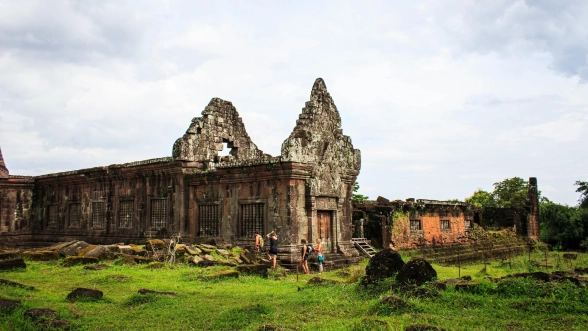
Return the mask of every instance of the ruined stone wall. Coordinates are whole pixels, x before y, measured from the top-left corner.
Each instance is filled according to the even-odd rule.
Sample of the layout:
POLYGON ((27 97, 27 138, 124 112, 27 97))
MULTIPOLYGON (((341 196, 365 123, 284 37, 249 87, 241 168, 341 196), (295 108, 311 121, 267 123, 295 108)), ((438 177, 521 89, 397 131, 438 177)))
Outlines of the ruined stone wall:
POLYGON ((538 239, 540 234, 539 225, 540 215, 539 196, 536 177, 529 178, 527 201, 526 202, 526 209, 528 210, 527 223, 527 235, 529 238, 538 239))
POLYGON ((465 241, 473 223, 473 213, 467 204, 458 202, 450 202, 430 200, 418 200, 410 199, 406 202, 398 200, 391 202, 379 196, 378 201, 367 201, 359 203, 354 203, 354 209, 364 213, 356 213, 357 217, 362 217, 366 219, 366 226, 370 226, 369 222, 378 222, 377 226, 371 226, 371 230, 387 227, 385 233, 370 233, 371 240, 381 244, 391 243, 397 248, 411 248, 426 244, 441 245, 465 241), (466 228, 466 219, 468 223, 466 228))
POLYGON ((56 241, 74 239, 85 240, 92 243, 135 242, 143 242, 146 237, 159 237, 182 231, 186 224, 184 201, 184 176, 181 165, 175 164, 165 157, 154 162, 146 161, 123 165, 115 165, 35 177, 35 183, 31 190, 34 197, 30 210, 31 219, 26 228, 33 233, 33 240, 42 241, 56 241), (152 225, 154 219, 158 223, 152 225), (151 216, 157 212, 157 217, 151 216))
POLYGON ((30 227, 31 219, 32 190, 33 186, 33 181, 30 177, 18 176, 10 176, 10 178, 0 179, 0 233, 10 233, 26 231, 30 227))
POLYGON ((278 163, 230 168, 220 168, 213 172, 207 172, 191 176, 187 181, 190 188, 189 202, 190 236, 196 239, 205 241, 217 236, 225 241, 235 243, 245 247, 254 245, 254 239, 253 232, 244 231, 247 215, 253 206, 256 213, 261 210, 264 225, 258 230, 263 235, 275 230, 280 241, 280 254, 287 259, 287 255, 291 254, 300 238, 307 238, 307 224, 305 208, 305 183, 308 176, 308 166, 292 163, 278 163), (214 220, 218 219, 220 230, 217 235, 211 235, 203 232, 209 229, 203 225, 211 222, 211 214, 214 220))
POLYGON ((177 139, 173 147, 172 157, 176 160, 210 162, 219 162, 218 152, 223 150, 223 143, 227 143, 227 148, 231 148, 229 161, 238 161, 262 158, 264 155, 251 140, 246 131, 241 118, 232 103, 218 98, 213 98, 208 105, 202 112, 202 117, 195 117, 183 137, 177 139))

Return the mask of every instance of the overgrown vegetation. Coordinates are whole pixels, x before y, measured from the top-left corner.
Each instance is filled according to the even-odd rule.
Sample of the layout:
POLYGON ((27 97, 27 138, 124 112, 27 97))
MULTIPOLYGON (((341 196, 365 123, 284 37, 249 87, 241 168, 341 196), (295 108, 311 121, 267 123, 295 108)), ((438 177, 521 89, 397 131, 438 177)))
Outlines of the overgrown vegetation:
POLYGON ((368 198, 370 197, 357 193, 360 187, 358 183, 359 182, 354 182, 352 189, 353 194, 352 195, 352 200, 355 201, 362 201, 370 199, 368 198))
MULTIPOLYGON (((228 269, 220 266, 210 267, 166 266, 155 270, 142 266, 117 266, 110 264, 108 269, 92 271, 79 266, 65 268, 54 262, 29 262, 26 270, 0 272, 0 277, 35 287, 35 290, 0 285, 0 293, 3 298, 21 300, 24 307, 0 313, 0 330, 38 330, 37 325, 23 315, 24 310, 31 308, 50 308, 56 310, 59 318, 71 320, 71 330, 261 330, 265 329, 300 330, 403 330, 405 326, 416 323, 434 325, 450 330, 540 330, 583 329, 588 322, 588 293, 586 287, 574 285, 568 282, 546 283, 529 279, 515 279, 498 282, 489 281, 485 277, 501 277, 514 272, 565 269, 588 266, 588 254, 580 254, 576 260, 565 262, 557 252, 535 251, 532 256, 518 256, 509 264, 493 260, 482 273, 483 264, 461 265, 461 275, 469 274, 481 285, 469 291, 458 291, 451 286, 437 298, 410 298, 393 290, 395 286, 393 279, 368 288, 359 286, 359 277, 365 268, 366 262, 346 269, 324 272, 321 277, 338 281, 334 284, 311 285, 306 282, 315 275, 297 275, 291 273, 284 277, 276 274, 267 279, 251 276, 202 281, 202 277, 228 269), (69 302, 64 298, 76 287, 96 288, 104 292, 103 299, 96 301, 69 302), (408 305, 394 309, 379 302, 382 298, 393 294, 402 296, 408 305), (148 294, 142 296, 136 292, 143 288, 159 291, 176 292, 178 296, 148 294), (540 266, 546 255, 549 269, 540 266)), ((440 279, 454 278, 459 275, 456 267, 433 265, 440 279)))

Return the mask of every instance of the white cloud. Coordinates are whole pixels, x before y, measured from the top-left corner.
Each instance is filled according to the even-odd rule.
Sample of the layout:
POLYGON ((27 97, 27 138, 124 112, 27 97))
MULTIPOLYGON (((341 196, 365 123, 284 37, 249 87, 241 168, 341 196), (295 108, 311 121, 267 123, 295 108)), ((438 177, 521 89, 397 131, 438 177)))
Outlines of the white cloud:
POLYGON ((344 131, 362 151, 361 189, 371 197, 464 198, 480 186, 490 190, 493 183, 512 176, 538 176, 540 185, 549 185, 551 200, 575 204, 577 197, 572 183, 586 176, 587 161, 580 154, 587 137, 588 86, 577 82, 586 80, 588 15, 586 2, 512 1, 428 1, 415 3, 390 1, 265 3, 148 1, 141 5, 121 2, 81 3, 70 1, 0 2, 0 146, 12 174, 40 174, 170 155, 173 142, 184 133, 192 117, 198 116, 213 96, 229 100, 236 106, 254 142, 266 153, 279 154, 282 141, 289 135, 317 77, 324 78, 342 116, 344 131))

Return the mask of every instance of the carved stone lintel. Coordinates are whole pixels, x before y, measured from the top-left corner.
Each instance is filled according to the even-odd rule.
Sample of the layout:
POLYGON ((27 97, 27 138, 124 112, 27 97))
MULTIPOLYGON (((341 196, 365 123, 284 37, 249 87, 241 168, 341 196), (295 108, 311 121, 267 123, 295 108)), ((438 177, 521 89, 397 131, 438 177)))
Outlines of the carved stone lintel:
POLYGON ((337 210, 337 200, 336 198, 324 197, 317 197, 316 200, 316 210, 337 210))

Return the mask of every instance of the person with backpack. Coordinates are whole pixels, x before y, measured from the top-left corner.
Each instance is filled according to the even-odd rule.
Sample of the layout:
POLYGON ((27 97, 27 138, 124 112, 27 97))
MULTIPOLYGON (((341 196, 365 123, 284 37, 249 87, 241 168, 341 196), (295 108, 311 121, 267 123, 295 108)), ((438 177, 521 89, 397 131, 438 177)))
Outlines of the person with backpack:
POLYGON ((324 257, 323 252, 321 239, 317 238, 316 241, 317 244, 314 249, 318 254, 317 261, 318 259, 319 274, 323 272, 323 267, 324 257))
POLYGON ((262 250, 264 246, 264 241, 262 237, 259 233, 260 232, 256 230, 255 233, 255 248, 258 252, 262 250))
POLYGON ((311 245, 307 245, 307 241, 305 239, 301 239, 302 248, 301 251, 302 256, 301 263, 301 264, 304 274, 309 274, 308 261, 308 259, 313 250, 313 248, 311 245))

